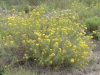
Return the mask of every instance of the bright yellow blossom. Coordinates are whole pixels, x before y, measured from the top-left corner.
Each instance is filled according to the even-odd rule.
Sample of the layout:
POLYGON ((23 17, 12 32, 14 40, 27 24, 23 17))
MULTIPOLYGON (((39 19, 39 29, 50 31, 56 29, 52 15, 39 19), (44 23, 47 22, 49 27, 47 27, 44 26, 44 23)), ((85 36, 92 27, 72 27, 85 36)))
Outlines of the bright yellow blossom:
POLYGON ((84 55, 88 55, 88 52, 84 52, 84 55))
POLYGON ((96 34, 96 31, 93 31, 94 34, 96 34))
POLYGON ((55 56, 55 53, 52 53, 48 56, 53 56, 51 57, 55 56))
POLYGON ((8 26, 12 26, 12 23, 8 23, 8 26))
POLYGON ((73 19, 75 19, 75 16, 72 16, 73 19))
POLYGON ((57 47, 58 47, 58 42, 55 42, 54 46, 57 47))
POLYGON ((36 44, 36 46, 39 46, 39 44, 36 44))
POLYGON ((74 58, 71 58, 70 61, 72 63, 74 63, 74 58))
POLYGON ((14 43, 14 41, 10 41, 10 44, 13 45, 14 43))
POLYGON ((42 56, 44 53, 46 52, 42 52, 42 56))
POLYGON ((81 56, 83 60, 84 59, 87 58, 85 56, 81 56))
POLYGON ((72 50, 76 50, 76 45, 74 45, 72 50))
POLYGON ((45 36, 46 39, 50 37, 46 35, 45 36))
POLYGON ((46 41, 50 43, 50 39, 46 39, 48 40, 46 41))

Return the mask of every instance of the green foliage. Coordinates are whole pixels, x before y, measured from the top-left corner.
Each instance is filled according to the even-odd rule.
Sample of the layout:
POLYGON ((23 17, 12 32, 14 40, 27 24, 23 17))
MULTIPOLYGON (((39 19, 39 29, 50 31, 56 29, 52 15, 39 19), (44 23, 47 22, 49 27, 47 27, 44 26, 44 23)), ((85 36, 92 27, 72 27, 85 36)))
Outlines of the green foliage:
POLYGON ((6 69, 5 69, 4 73, 1 74, 4 75, 38 75, 34 73, 32 73, 29 71, 23 70, 25 69, 20 68, 17 70, 15 70, 15 71, 8 68, 6 69), (13 71, 14 71, 14 72, 13 73, 13 71))
POLYGON ((51 11, 53 12, 49 12, 53 15, 50 15, 43 10, 46 10, 42 7, 33 10, 27 14, 25 14, 25 11, 19 12, 19 14, 18 15, 12 14, 14 15, 9 15, 8 18, 7 18, 2 19, 1 23, 2 25, 2 30, 0 30, 0 34, 1 34, 0 40, 1 48, 2 48, 10 54, 12 55, 10 56, 14 56, 18 59, 15 60, 15 62, 19 62, 25 60, 27 60, 31 58, 38 63, 37 64, 44 66, 45 65, 51 66, 49 65, 58 66, 62 64, 78 67, 83 67, 81 66, 86 65, 89 60, 87 58, 91 53, 89 42, 91 38, 91 36, 84 36, 85 34, 84 30, 86 27, 82 25, 81 25, 75 21, 79 20, 77 13, 73 10, 68 9, 63 11, 60 13, 59 13, 54 10, 51 11))
POLYGON ((70 1, 62 0, 63 1, 59 0, 50 0, 52 1, 48 0, 44 2, 48 3, 46 4, 48 5, 52 8, 54 9, 58 8, 62 8, 62 9, 66 7, 66 4, 70 4, 68 2, 70 1))
POLYGON ((86 19, 86 24, 88 31, 93 32, 91 31, 97 30, 100 25, 100 18, 96 16, 88 19, 86 19))
POLYGON ((10 6, 22 4, 22 2, 18 0, 15 1, 11 0, 1 0, 0 2, 0 6, 4 9, 10 9, 12 7, 10 6))
POLYGON ((98 30, 95 31, 95 35, 97 36, 99 41, 100 41, 100 27, 99 25, 98 30))
POLYGON ((100 0, 81 0, 84 2, 89 5, 95 4, 93 5, 95 5, 99 3, 100 1, 100 0))
POLYGON ((21 11, 27 9, 28 9, 29 3, 27 0, 22 1, 24 0, 14 0, 16 1, 12 0, 1 0, 0 7, 4 9, 2 10, 6 10, 10 9, 11 11, 12 8, 16 8, 18 10, 16 11, 21 11))
POLYGON ((100 13, 99 15, 100 9, 100 4, 95 4, 97 5, 93 5, 90 12, 94 14, 95 17, 95 15, 99 17, 100 17, 100 13))
POLYGON ((91 16, 91 14, 89 10, 89 6, 88 8, 84 3, 78 1, 74 1, 71 5, 71 7, 70 5, 71 9, 73 9, 78 13, 80 20, 81 21, 82 21, 87 18, 91 16))
POLYGON ((4 74, 4 69, 1 69, 0 67, 0 75, 2 75, 3 72, 4 74))

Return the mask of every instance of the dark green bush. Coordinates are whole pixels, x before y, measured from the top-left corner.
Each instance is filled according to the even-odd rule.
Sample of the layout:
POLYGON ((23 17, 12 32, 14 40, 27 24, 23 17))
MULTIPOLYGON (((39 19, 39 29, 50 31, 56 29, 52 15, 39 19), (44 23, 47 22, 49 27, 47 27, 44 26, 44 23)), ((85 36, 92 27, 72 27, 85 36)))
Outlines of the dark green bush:
POLYGON ((96 16, 95 17, 91 17, 93 18, 86 19, 85 23, 87 27, 87 29, 90 33, 91 32, 98 29, 98 28, 100 24, 100 18, 96 16))

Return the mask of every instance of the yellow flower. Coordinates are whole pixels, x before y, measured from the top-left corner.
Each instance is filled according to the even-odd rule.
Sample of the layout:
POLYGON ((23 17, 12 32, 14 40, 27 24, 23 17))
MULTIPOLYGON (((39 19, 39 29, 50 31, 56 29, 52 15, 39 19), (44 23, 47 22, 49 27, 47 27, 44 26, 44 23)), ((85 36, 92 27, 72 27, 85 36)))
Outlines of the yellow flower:
POLYGON ((49 50, 52 51, 52 49, 49 50))
POLYGON ((36 46, 39 46, 39 44, 36 44, 36 46))
POLYGON ((96 34, 96 31, 93 31, 94 34, 96 34))
POLYGON ((36 8, 35 10, 34 8, 32 12, 36 12, 36 8))
POLYGON ((83 60, 84 59, 87 58, 85 56, 81 56, 83 60))
POLYGON ((41 36, 41 34, 37 32, 35 33, 37 36, 41 36))
POLYGON ((93 37, 94 36, 90 36, 91 40, 93 37))
POLYGON ((46 35, 45 37, 46 39, 50 37, 46 35))
POLYGON ((44 10, 43 6, 41 9, 42 10, 44 10))
POLYGON ((74 58, 71 58, 70 62, 73 63, 74 63, 74 58))
POLYGON ((8 18, 9 21, 11 18, 8 18))
POLYGON ((50 62, 50 65, 52 65, 53 61, 52 63, 52 59, 50 62))
POLYGON ((46 39, 48 40, 46 41, 50 43, 50 39, 46 39))
POLYGON ((54 46, 58 47, 58 42, 55 42, 54 46))
POLYGON ((55 56, 55 53, 52 53, 48 56, 53 56, 51 57, 55 56))
POLYGON ((38 38, 39 41, 41 41, 41 38, 38 38))
POLYGON ((73 19, 75 19, 75 16, 72 16, 73 19))
POLYGON ((11 38, 13 36, 9 35, 7 35, 11 38))
POLYGON ((40 13, 38 12, 35 14, 38 16, 40 16, 40 13))
POLYGON ((77 22, 76 26, 79 27, 79 24, 77 22))
POLYGON ((74 45, 72 50, 76 50, 76 45, 74 45))
POLYGON ((27 35, 25 34, 20 35, 23 37, 24 37, 27 35))
POLYGON ((42 52, 42 54, 43 56, 44 52, 42 52))
POLYGON ((10 41, 10 44, 13 45, 14 43, 14 41, 10 41))
POLYGON ((30 40, 26 40, 28 44, 29 42, 30 44, 30 40))
POLYGON ((8 26, 12 26, 12 23, 9 23, 8 26))
POLYGON ((22 23, 22 26, 26 26, 28 24, 22 23))
POLYGON ((82 34, 84 33, 79 33, 80 36, 84 35, 82 34))
POLYGON ((63 51, 61 50, 63 49, 59 48, 59 52, 63 51))

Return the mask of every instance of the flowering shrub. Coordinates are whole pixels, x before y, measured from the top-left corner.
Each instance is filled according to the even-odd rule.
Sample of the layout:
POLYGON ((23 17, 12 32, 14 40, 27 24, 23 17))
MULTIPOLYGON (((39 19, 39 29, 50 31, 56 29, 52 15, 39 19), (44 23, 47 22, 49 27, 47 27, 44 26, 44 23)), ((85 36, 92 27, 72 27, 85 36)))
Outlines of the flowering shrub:
POLYGON ((8 16, 7 20, 6 18, 3 19, 1 24, 2 30, 0 30, 0 39, 1 47, 2 47, 7 51, 12 54, 12 55, 17 57, 16 61, 18 62, 23 60, 27 60, 31 58, 38 62, 38 64, 43 65, 52 65, 57 66, 63 64, 68 65, 72 65, 77 67, 81 67, 82 65, 87 64, 88 60, 87 58, 91 53, 90 47, 89 46, 90 42, 88 41, 93 37, 89 36, 84 36, 85 34, 84 30, 86 27, 76 22, 78 20, 78 16, 76 12, 72 10, 67 10, 63 12, 59 13, 58 13, 55 11, 54 10, 51 12, 53 16, 50 16, 45 13, 44 8, 43 9, 42 7, 40 12, 35 9, 27 14, 25 14, 24 10, 23 12, 19 12, 19 14, 18 15, 12 14, 14 15, 8 15, 8 16))

